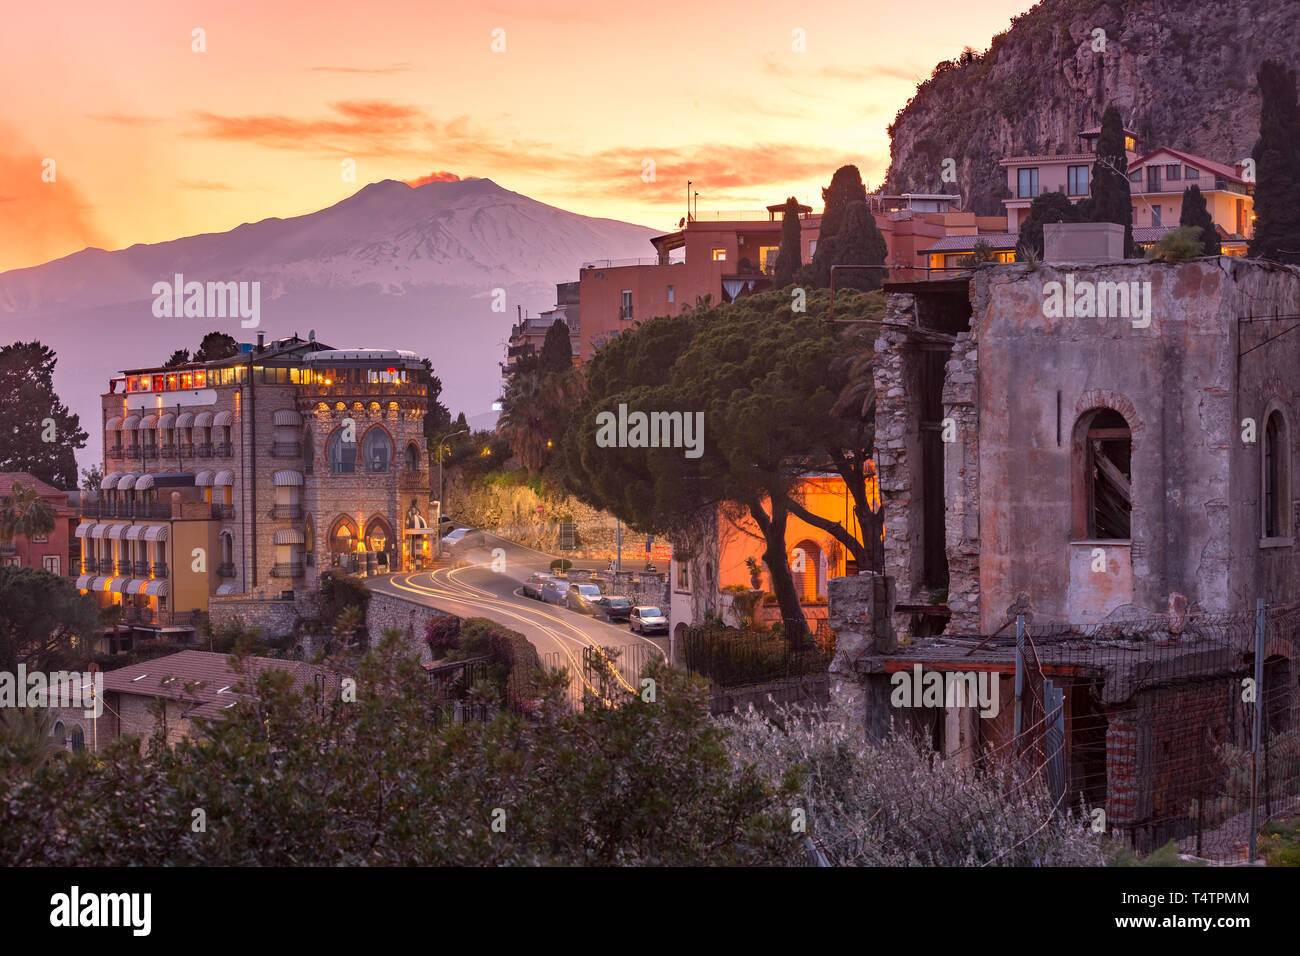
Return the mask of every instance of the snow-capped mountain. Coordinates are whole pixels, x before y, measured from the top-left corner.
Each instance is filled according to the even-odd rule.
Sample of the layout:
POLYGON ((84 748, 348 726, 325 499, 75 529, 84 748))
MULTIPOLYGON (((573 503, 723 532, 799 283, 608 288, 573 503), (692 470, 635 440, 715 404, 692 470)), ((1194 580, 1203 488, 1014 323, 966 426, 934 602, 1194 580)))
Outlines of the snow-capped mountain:
POLYGON ((518 307, 533 315, 554 305, 555 283, 576 280, 583 259, 647 257, 653 230, 613 220, 590 218, 543 204, 482 178, 411 186, 392 180, 371 184, 332 206, 298 218, 261 220, 228 231, 111 251, 88 249, 42 265, 0 274, 0 342, 39 339, 58 351, 56 388, 91 434, 91 443, 78 455, 83 465, 99 460, 99 395, 119 369, 161 364, 175 348, 194 349, 206 331, 226 331, 240 341, 253 341, 260 330, 270 339, 314 329, 319 340, 337 347, 362 345, 404 348, 429 356, 444 386, 442 399, 453 412, 486 413, 500 389, 499 363, 518 307), (177 273, 187 282, 260 282, 260 326, 242 329, 239 318, 157 318, 154 313, 154 283, 171 283, 177 273))

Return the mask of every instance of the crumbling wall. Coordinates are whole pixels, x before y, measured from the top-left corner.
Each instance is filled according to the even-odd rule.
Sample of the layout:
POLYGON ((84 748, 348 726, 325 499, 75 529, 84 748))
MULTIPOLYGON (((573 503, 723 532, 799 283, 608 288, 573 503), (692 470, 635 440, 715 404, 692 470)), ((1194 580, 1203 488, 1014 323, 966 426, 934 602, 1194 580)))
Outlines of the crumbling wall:
POLYGON ((959 333, 945 371, 943 402, 945 418, 951 419, 953 441, 944 441, 944 488, 946 512, 945 528, 949 575, 948 604, 951 614, 946 631, 950 633, 980 633, 980 583, 980 498, 978 376, 978 347, 973 333, 959 333))

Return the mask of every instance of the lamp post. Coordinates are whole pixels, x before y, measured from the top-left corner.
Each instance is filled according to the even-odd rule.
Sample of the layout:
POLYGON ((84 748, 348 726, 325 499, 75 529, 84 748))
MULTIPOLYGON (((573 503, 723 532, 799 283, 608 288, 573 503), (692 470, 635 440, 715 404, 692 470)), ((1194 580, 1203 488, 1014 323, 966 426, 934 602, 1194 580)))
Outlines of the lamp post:
POLYGON ((439 476, 439 509, 437 535, 438 547, 437 551, 439 559, 442 555, 441 544, 441 516, 445 513, 444 500, 444 480, 445 464, 442 449, 448 439, 467 433, 470 429, 466 428, 455 432, 444 435, 438 442, 439 476))

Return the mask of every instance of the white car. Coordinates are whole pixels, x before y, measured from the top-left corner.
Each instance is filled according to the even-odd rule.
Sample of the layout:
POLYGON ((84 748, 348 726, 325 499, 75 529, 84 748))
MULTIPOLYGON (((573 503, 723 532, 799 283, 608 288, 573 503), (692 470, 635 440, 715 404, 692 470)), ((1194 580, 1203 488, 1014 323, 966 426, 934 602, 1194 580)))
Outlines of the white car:
POLYGON ((629 626, 631 631, 642 634, 660 633, 668 634, 668 619, 657 606, 638 606, 633 608, 629 617, 629 626))
POLYGON ((468 527, 461 527, 443 536, 442 540, 444 547, 454 551, 484 546, 484 538, 482 532, 468 527))

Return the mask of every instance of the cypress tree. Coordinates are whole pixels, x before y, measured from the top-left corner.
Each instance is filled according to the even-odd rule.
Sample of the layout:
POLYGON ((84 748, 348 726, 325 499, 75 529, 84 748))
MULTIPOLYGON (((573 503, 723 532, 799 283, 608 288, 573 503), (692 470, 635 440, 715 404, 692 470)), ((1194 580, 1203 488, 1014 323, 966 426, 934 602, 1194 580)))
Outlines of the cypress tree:
POLYGON ((775 265, 774 288, 783 288, 793 283, 796 274, 801 267, 801 229, 799 217, 799 205, 795 197, 788 197, 783 212, 781 241, 775 265))
POLYGON ((1179 225, 1192 227, 1198 229, 1203 255, 1216 256, 1222 253, 1219 236, 1203 195, 1196 184, 1187 187, 1184 192, 1180 216, 1179 225))
POLYGON ((1110 222, 1124 225, 1124 254, 1127 259, 1139 256, 1132 235, 1132 211, 1124 130, 1118 109, 1112 105, 1107 108, 1103 116, 1090 183, 1091 222, 1110 222))
POLYGON ((543 376, 568 370, 572 365, 572 353, 569 327, 563 320, 557 318, 548 329, 539 357, 539 370, 543 376))
POLYGON ((852 202, 866 202, 866 191, 858 169, 855 165, 846 165, 835 171, 830 185, 822 190, 825 206, 820 225, 817 247, 809 268, 804 271, 806 281, 818 288, 828 288, 830 277, 830 265, 844 260, 835 258, 840 233, 845 223, 848 207, 852 202))
MULTIPOLYGON (((829 282, 829 267, 835 265, 883 265, 887 254, 886 243, 865 201, 853 201, 846 207, 843 225, 835 240, 832 257, 827 264, 829 282)), ((884 270, 873 269, 848 271, 837 282, 837 287, 852 288, 867 291, 881 288, 884 277, 884 270)))
POLYGON ((1294 264, 1300 263, 1300 109, 1297 105, 1296 74, 1277 61, 1267 60, 1260 65, 1257 75, 1261 95, 1260 134, 1252 151, 1257 179, 1255 198, 1256 227, 1249 249, 1250 256, 1294 264))

